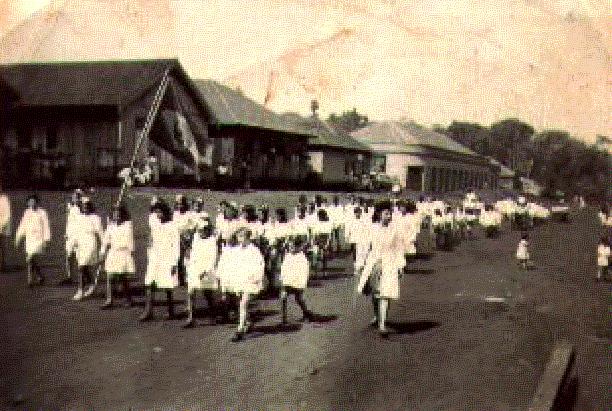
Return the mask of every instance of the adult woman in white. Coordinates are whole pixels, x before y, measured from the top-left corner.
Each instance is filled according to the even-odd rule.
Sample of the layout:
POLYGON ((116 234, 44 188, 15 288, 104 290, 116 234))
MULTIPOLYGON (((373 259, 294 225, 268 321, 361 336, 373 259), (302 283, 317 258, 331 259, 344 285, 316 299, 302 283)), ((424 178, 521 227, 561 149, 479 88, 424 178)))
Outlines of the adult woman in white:
POLYGON ((387 200, 377 204, 374 217, 375 225, 372 230, 372 238, 371 249, 366 259, 366 263, 359 279, 357 291, 367 294, 371 294, 375 315, 371 322, 372 326, 378 326, 379 332, 382 337, 388 337, 386 322, 390 301, 399 299, 399 279, 405 263, 404 254, 405 246, 401 235, 391 223, 392 209, 391 203, 387 200))
POLYGON ((0 184, 0 271, 4 271, 6 267, 5 254, 5 247, 6 239, 10 236, 12 219, 11 218, 11 208, 9 199, 6 194, 2 193, 2 188, 0 184))
POLYGON ((133 277, 135 272, 135 266, 133 254, 134 248, 133 226, 127 208, 123 205, 113 208, 112 220, 105 231, 100 252, 103 256, 104 263, 104 267, 107 277, 107 286, 106 301, 101 309, 106 309, 112 307, 113 301, 112 288, 113 282, 121 282, 123 286, 123 291, 127 304, 131 306, 132 301, 129 286, 130 277, 133 277))
POLYGON ((33 276, 35 275, 39 284, 41 284, 45 281, 40 268, 40 260, 50 240, 51 236, 47 212, 43 209, 39 207, 39 200, 37 195, 33 194, 27 197, 27 207, 16 231, 15 246, 18 247, 23 239, 25 239, 25 245, 28 286, 33 286, 33 276))
POLYGON ((172 220, 172 212, 169 206, 160 199, 153 207, 152 211, 156 214, 157 219, 151 218, 151 242, 148 254, 148 260, 145 278, 146 297, 145 302, 145 308, 142 314, 139 318, 140 321, 147 321, 153 318, 153 294, 157 289, 164 290, 166 294, 168 306, 168 312, 167 319, 173 319, 174 315, 172 295, 172 290, 178 286, 178 264, 180 253, 180 237, 178 229, 176 225, 172 220))
MULTIPOLYGON (((91 283, 92 279, 91 274, 99 263, 99 253, 103 232, 102 224, 100 216, 95 213, 95 208, 89 197, 82 197, 81 212, 75 219, 74 241, 76 252, 76 258, 79 269, 79 279, 77 292, 72 299, 77 301, 82 299, 86 296, 83 291, 84 286, 86 281, 91 283)), ((90 291, 93 292, 93 287, 90 291)))

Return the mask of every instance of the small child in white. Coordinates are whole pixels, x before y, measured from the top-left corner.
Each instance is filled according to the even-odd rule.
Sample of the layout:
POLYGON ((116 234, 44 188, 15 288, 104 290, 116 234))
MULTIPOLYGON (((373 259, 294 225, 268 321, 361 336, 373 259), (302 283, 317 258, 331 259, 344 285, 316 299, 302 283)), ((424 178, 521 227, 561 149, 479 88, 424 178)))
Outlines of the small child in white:
POLYGON ((202 290, 210 311, 213 312, 212 322, 214 323, 215 319, 214 312, 214 297, 213 293, 218 290, 219 286, 218 281, 214 273, 215 268, 218 262, 219 256, 217 244, 217 238, 213 235, 214 231, 208 218, 198 218, 195 223, 196 232, 193 238, 190 248, 188 248, 185 263, 186 267, 188 292, 187 308, 188 318, 183 327, 188 328, 194 326, 193 311, 193 302, 196 291, 202 290))
POLYGON ((528 247, 529 247, 528 234, 526 233, 522 233, 521 238, 518 245, 516 254, 516 258, 517 258, 520 266, 523 270, 527 269, 530 258, 528 247))
POLYGON ((611 249, 609 245, 606 237, 602 237, 599 243, 597 250, 597 263, 598 267, 596 281, 604 280, 606 279, 608 272, 609 261, 611 253, 611 249))
POLYGON ((106 303, 100 308, 105 309, 111 308, 113 303, 112 294, 112 284, 113 280, 121 281, 123 286, 123 292, 128 305, 131 306, 132 301, 129 286, 129 278, 134 276, 135 270, 135 264, 133 255, 134 247, 133 229, 129 214, 125 206, 121 205, 113 209, 112 221, 108 226, 103 237, 100 255, 104 256, 101 260, 105 260, 104 267, 107 277, 107 288, 106 303))
POLYGON ((39 261, 50 240, 51 236, 47 212, 43 209, 39 207, 39 199, 34 193, 27 198, 27 208, 24 213, 16 232, 15 245, 17 248, 23 239, 25 239, 25 246, 28 282, 28 286, 33 286, 33 275, 36 275, 39 284, 44 283, 44 278, 41 273, 39 261))
POLYGON ((287 299, 289 293, 293 294, 297 303, 301 309, 303 316, 302 321, 312 321, 313 315, 308 309, 304 300, 304 290, 306 289, 310 268, 310 264, 303 250, 303 246, 302 242, 298 237, 290 241, 288 245, 288 249, 284 256, 281 266, 280 272, 281 290, 280 294, 282 307, 282 324, 287 324, 287 299))

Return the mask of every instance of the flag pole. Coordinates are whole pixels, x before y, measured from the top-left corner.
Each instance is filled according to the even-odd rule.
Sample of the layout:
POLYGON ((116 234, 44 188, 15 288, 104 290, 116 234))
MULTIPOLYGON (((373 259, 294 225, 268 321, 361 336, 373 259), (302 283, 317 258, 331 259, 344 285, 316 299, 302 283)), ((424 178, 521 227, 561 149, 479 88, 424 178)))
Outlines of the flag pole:
MULTIPOLYGON (((154 99, 148 113, 144 127, 139 133, 131 159, 129 167, 130 172, 131 172, 136 161, 137 155, 141 145, 145 138, 147 138, 149 134, 160 107, 169 83, 169 74, 171 69, 169 66, 165 71, 160 84, 155 94, 154 99)), ((119 206, 128 187, 127 179, 124 180, 115 206, 119 206)))

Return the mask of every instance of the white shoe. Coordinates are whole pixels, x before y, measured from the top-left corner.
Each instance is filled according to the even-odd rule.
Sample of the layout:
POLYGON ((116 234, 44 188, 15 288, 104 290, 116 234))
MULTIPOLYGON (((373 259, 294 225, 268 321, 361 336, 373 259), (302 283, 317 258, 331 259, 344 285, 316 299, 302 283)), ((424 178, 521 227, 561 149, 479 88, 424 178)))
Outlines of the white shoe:
POLYGON ((83 297, 89 297, 94 293, 95 289, 95 285, 91 285, 83 294, 83 297))
POLYGON ((83 296, 83 292, 80 288, 75 295, 74 295, 72 299, 75 301, 79 301, 82 300, 83 296))

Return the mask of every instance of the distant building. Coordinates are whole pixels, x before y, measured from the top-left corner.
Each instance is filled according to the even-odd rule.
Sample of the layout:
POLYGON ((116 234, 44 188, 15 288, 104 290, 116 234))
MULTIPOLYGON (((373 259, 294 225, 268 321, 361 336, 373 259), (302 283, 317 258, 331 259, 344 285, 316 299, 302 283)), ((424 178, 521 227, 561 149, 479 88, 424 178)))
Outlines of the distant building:
POLYGON ((369 173, 370 167, 371 152, 368 146, 359 142, 348 134, 337 131, 316 115, 305 118, 295 114, 286 114, 282 117, 295 124, 306 133, 311 135, 308 142, 308 161, 310 175, 325 186, 348 184, 360 182, 363 175, 369 173))
POLYGON ((498 171, 497 184, 498 188, 507 190, 511 190, 514 188, 514 184, 516 173, 512 170, 491 157, 488 157, 489 161, 500 170, 498 171))
POLYGON ((495 188, 497 181, 495 167, 484 157, 477 154, 446 136, 410 123, 388 121, 374 123, 351 134, 354 138, 372 149, 372 169, 398 179, 402 188, 414 191, 443 192, 473 188, 495 188))
POLYGON ((248 178, 264 183, 279 180, 287 182, 301 180, 307 173, 307 145, 309 136, 302 133, 239 93, 213 82, 192 81, 177 60, 112 61, 0 65, 0 85, 15 94, 8 98, 2 97, 0 132, 3 157, 2 170, 8 183, 26 185, 116 184, 118 171, 130 164, 138 135, 145 125, 149 108, 167 70, 169 82, 149 137, 139 148, 136 157, 138 163, 144 163, 151 153, 157 158, 161 179, 167 181, 201 178, 203 185, 212 185, 217 167, 222 163, 229 169, 229 178, 238 184, 248 178))

